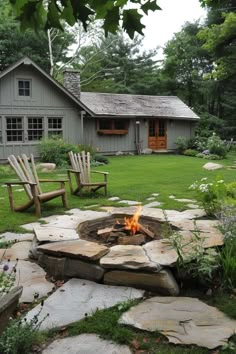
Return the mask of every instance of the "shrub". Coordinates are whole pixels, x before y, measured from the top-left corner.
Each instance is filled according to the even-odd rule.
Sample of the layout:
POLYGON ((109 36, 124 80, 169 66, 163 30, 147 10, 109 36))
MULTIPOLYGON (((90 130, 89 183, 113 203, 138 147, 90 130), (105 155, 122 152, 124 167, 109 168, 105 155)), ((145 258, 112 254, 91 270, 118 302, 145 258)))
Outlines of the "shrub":
POLYGON ((49 162, 54 163, 58 166, 59 166, 65 163, 68 159, 68 152, 71 151, 75 152, 79 152, 79 148, 76 146, 72 144, 65 143, 61 137, 56 135, 57 136, 53 136, 49 138, 51 139, 42 139, 38 147, 39 148, 39 152, 40 160, 43 162, 49 162))
POLYGON ((215 154, 221 156, 221 157, 225 157, 227 152, 227 149, 224 142, 220 139, 221 138, 214 133, 209 137, 207 141, 207 147, 209 150, 211 154, 215 154))
POLYGON ((97 162, 99 162, 103 164, 108 164, 109 162, 108 158, 105 156, 96 154, 94 157, 94 160, 97 162))
POLYGON ((224 287, 232 289, 236 287, 236 256, 235 258, 236 252, 236 207, 230 207, 228 206, 221 210, 219 217, 221 224, 221 230, 224 235, 224 245, 220 253, 221 277, 221 282, 224 287))
POLYGON ((203 154, 204 156, 203 157, 204 159, 215 160, 219 160, 223 159, 223 156, 221 156, 214 154, 207 154, 209 155, 203 154))
POLYGON ((41 309, 37 315, 36 315, 28 322, 24 319, 20 319, 10 320, 8 325, 4 331, 1 335, 0 340, 0 354, 21 354, 30 353, 34 343, 40 343, 41 336, 38 331, 41 324, 45 318, 40 321, 38 320, 41 309))
POLYGON ((196 197, 208 215, 214 215, 221 210, 221 207, 225 200, 227 195, 227 189, 223 179, 217 178, 216 177, 215 181, 207 183, 207 178, 202 178, 199 183, 199 181, 194 182, 189 188, 190 189, 194 190, 196 193, 196 197))
POLYGON ((198 152, 196 150, 190 149, 188 149, 184 151, 183 154, 187 156, 196 156, 198 152))
POLYGON ((178 152, 181 153, 187 149, 188 147, 188 139, 185 137, 180 136, 176 139, 175 143, 178 152))

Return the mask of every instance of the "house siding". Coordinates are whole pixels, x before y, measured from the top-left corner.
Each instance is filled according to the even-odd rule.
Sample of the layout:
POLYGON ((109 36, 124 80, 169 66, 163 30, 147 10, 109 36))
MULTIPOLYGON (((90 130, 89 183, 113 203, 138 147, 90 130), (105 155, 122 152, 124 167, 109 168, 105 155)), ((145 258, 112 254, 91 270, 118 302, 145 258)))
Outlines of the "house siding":
POLYGON ((29 117, 44 117, 44 122, 49 117, 61 117, 63 126, 63 139, 68 142, 75 144, 77 144, 81 141, 80 118, 80 111, 78 106, 69 98, 65 95, 56 87, 52 83, 31 67, 25 66, 24 67, 20 66, 1 79, 0 86, 0 112, 2 131, 2 141, 0 144, 0 160, 6 160, 10 154, 33 153, 36 157, 38 156, 37 141, 28 142, 26 139, 24 142, 7 142, 5 133, 6 127, 5 117, 12 117, 19 116, 24 118, 29 117), (29 97, 18 97, 17 92, 17 79, 29 79, 32 84, 32 95, 29 97))

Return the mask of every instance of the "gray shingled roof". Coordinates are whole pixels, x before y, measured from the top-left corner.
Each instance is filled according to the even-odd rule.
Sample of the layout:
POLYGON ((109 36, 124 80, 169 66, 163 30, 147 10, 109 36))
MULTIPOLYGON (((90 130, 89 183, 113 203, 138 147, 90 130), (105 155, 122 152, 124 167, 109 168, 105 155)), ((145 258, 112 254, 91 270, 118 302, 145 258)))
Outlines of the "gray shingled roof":
POLYGON ((85 92, 81 92, 80 100, 92 111, 97 115, 102 116, 137 117, 159 117, 177 119, 196 120, 200 118, 184 103, 176 96, 155 96, 141 95, 119 94, 101 93, 85 92))

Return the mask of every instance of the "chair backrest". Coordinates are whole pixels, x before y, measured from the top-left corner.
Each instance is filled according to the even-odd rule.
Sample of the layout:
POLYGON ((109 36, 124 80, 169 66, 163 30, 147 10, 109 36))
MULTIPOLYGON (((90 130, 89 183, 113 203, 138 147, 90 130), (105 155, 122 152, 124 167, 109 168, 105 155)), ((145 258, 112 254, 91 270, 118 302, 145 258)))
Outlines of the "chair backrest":
MULTIPOLYGON (((8 160, 11 166, 15 171, 17 175, 22 182, 33 182, 37 184, 37 190, 38 194, 42 193, 39 182, 33 156, 31 153, 30 157, 32 168, 31 167, 28 158, 25 153, 21 155, 16 158, 13 154, 8 157, 8 160)), ((24 187, 25 190, 30 199, 33 197, 31 191, 30 186, 26 184, 24 187)))
POLYGON ((70 162, 73 170, 80 172, 80 178, 82 183, 90 183, 91 181, 90 161, 90 152, 87 152, 83 151, 80 153, 73 153, 72 150, 69 154, 70 162))

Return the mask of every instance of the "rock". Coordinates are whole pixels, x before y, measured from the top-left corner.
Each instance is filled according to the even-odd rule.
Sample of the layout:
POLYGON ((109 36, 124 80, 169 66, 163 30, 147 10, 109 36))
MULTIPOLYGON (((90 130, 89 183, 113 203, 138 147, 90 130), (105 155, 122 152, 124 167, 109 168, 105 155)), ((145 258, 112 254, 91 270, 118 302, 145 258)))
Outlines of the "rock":
POLYGON ((104 268, 123 269, 132 269, 149 270, 156 271, 160 270, 160 266, 150 261, 148 257, 146 256, 144 251, 141 246, 129 245, 118 245, 110 248, 110 252, 100 259, 100 263, 104 268))
POLYGON ((21 234, 9 232, 6 232, 2 234, 1 233, 0 237, 2 240, 9 241, 32 241, 34 237, 34 234, 32 233, 19 233, 21 234))
MULTIPOLYGON (((132 299, 143 298, 144 291, 135 289, 128 287, 122 287, 103 285, 91 282, 92 281, 77 279, 71 279, 44 301, 44 305, 39 316, 39 321, 43 319, 48 313, 49 315, 42 323, 40 327, 41 330, 46 330, 53 328, 63 327, 69 324, 82 319, 86 316, 94 313, 98 309, 102 309, 112 307, 118 303, 132 299)), ((39 304, 25 315, 28 322, 40 311, 41 307, 39 304)))
POLYGON ((112 201, 116 201, 121 199, 118 197, 110 197, 112 198, 108 198, 108 200, 112 201))
POLYGON ((65 279, 65 268, 66 258, 60 258, 49 256, 50 255, 40 253, 38 260, 39 265, 45 269, 48 275, 52 276, 54 279, 59 280, 65 279))
POLYGON ((179 198, 175 198, 175 201, 186 203, 193 203, 197 201, 195 200, 183 198, 177 199, 179 198))
POLYGON ((56 164, 54 163, 39 163, 41 164, 37 164, 37 169, 41 170, 41 172, 48 172, 52 171, 56 169, 56 164))
MULTIPOLYGON (((34 294, 37 293, 39 299, 43 297, 47 296, 54 286, 55 285, 47 281, 45 277, 46 275, 45 271, 41 267, 35 263, 29 262, 30 261, 18 260, 16 268, 16 274, 15 285, 23 286, 23 291, 19 302, 32 302, 34 299, 34 294)), ((9 267, 9 271, 11 271, 13 266, 17 263, 10 261, 12 262, 8 262, 9 267)))
POLYGON ((34 239, 32 241, 31 246, 29 252, 29 258, 33 259, 38 260, 39 257, 41 253, 37 250, 37 248, 39 245, 39 243, 35 235, 34 234, 34 239))
POLYGON ((148 155, 152 154, 152 149, 146 148, 142 150, 141 153, 141 154, 148 155))
POLYGON ((109 250, 107 247, 94 242, 90 242, 85 240, 74 240, 76 241, 71 241, 55 242, 46 244, 38 247, 37 250, 47 254, 52 255, 56 257, 62 257, 66 256, 70 258, 74 258, 94 261, 99 259, 106 254, 109 250))
POLYGON ((74 240, 79 239, 79 236, 76 230, 70 229, 65 229, 57 227, 52 227, 46 226, 48 227, 35 227, 34 229, 36 237, 39 242, 46 242, 44 241, 52 242, 70 240, 74 240))
POLYGON ((117 151, 115 155, 117 156, 121 156, 125 154, 121 151, 117 151))
POLYGON ((119 203, 122 204, 120 203, 131 205, 132 206, 133 205, 137 205, 141 203, 138 201, 125 200, 121 200, 117 203, 119 203))
POLYGON ((21 286, 17 286, 8 292, 7 294, 0 297, 0 335, 8 323, 9 318, 16 309, 18 304, 19 299, 22 293, 23 287, 21 286))
POLYGON ((112 271, 105 273, 104 280, 104 284, 117 285, 130 286, 147 290, 157 292, 161 294, 166 295, 177 296, 179 293, 179 287, 177 283, 170 270, 160 270, 159 272, 151 273, 138 272, 120 271, 112 271))
POLYGON ((152 202, 149 203, 144 205, 143 207, 146 208, 148 208, 146 207, 150 208, 159 206, 163 203, 156 201, 152 202))
POLYGON ((19 259, 24 260, 29 258, 29 253, 31 245, 31 242, 27 241, 21 241, 23 242, 18 242, 13 244, 10 248, 4 249, 0 249, 0 260, 3 259, 10 259, 13 261, 17 259, 19 259))
POLYGON ((209 170, 214 170, 223 168, 224 166, 221 164, 209 162, 204 165, 203 166, 204 169, 209 170))
POLYGON ((144 245, 143 247, 146 252, 147 255, 152 262, 160 264, 162 266, 173 266, 176 262, 178 258, 177 252, 173 248, 170 243, 167 239, 160 239, 162 240, 158 240, 152 241, 144 245))
POLYGON ((235 333, 236 329, 236 321, 229 318, 217 309, 207 305, 198 299, 186 297, 153 297, 131 308, 130 310, 123 314, 119 322, 123 324, 130 325, 140 329, 153 332, 158 331, 165 335, 171 343, 187 345, 193 344, 211 349, 227 344, 227 339, 235 333))
POLYGON ((94 354, 96 351, 96 354, 132 354, 132 353, 128 346, 124 345, 120 345, 106 340, 101 339, 98 335, 94 334, 82 334, 76 336, 59 339, 54 340, 46 349, 42 351, 42 354, 56 354, 60 353, 75 354, 94 354))

